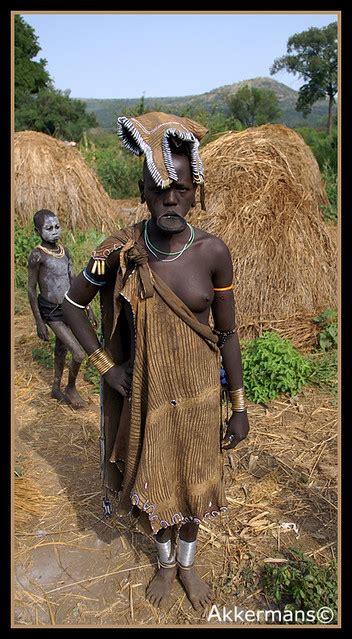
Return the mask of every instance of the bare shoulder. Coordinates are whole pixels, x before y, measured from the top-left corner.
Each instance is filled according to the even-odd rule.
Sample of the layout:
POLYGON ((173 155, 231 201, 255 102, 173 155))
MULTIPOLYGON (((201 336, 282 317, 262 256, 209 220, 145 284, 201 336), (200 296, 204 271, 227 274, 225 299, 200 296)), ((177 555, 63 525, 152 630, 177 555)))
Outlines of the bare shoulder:
POLYGON ((212 256, 217 260, 226 260, 231 259, 231 255, 229 249, 227 245, 221 238, 202 229, 195 228, 197 240, 198 238, 207 252, 210 251, 212 256))
POLYGON ((31 266, 35 266, 41 263, 43 254, 42 253, 38 247, 35 247, 31 252, 28 258, 28 265, 31 266))

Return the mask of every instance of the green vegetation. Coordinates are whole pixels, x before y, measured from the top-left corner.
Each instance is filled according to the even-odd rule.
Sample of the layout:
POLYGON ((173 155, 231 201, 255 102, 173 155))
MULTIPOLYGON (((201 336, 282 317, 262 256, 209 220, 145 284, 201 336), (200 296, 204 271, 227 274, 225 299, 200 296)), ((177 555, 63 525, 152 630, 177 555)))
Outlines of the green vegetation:
POLYGON ((267 89, 261 89, 245 85, 234 94, 228 97, 228 103, 231 115, 235 121, 237 120, 245 127, 251 127, 263 124, 277 121, 281 114, 278 99, 274 91, 267 89))
POLYGON ((307 382, 316 386, 322 391, 331 394, 336 397, 338 389, 338 335, 337 314, 335 309, 327 309, 312 320, 318 324, 320 330, 317 337, 317 342, 316 349, 307 356, 306 360, 309 365, 309 374, 307 382))
POLYGON ((41 49, 33 28, 29 26, 21 16, 15 15, 15 131, 32 130, 42 132, 59 138, 78 141, 85 130, 97 124, 95 115, 87 112, 85 102, 69 98, 70 90, 62 92, 54 88, 53 83, 46 69, 47 60, 41 59, 37 62, 33 60, 41 49))
POLYGON ((337 314, 336 310, 332 309, 328 309, 312 320, 319 326, 319 332, 317 340, 319 348, 323 351, 331 350, 332 349, 336 349, 338 345, 338 335, 337 314))
POLYGON ((242 353, 242 357, 245 393, 248 399, 257 403, 264 403, 275 398, 284 393, 294 397, 307 380, 309 372, 309 365, 288 340, 280 337, 277 333, 266 331, 262 336, 249 341, 245 346, 242 353))
MULTIPOLYGON (((325 606, 332 610, 332 619, 327 623, 336 623, 337 617, 337 569, 336 562, 332 561, 325 565, 318 565, 312 560, 296 549, 291 549, 292 556, 287 563, 279 565, 266 564, 261 577, 264 594, 283 610, 289 612, 302 611, 318 611, 325 606)), ((295 620, 293 613, 293 620, 283 623, 311 623, 318 624, 320 620, 316 618, 310 622, 308 617, 305 621, 295 620)))
POLYGON ((338 381, 337 377, 338 369, 338 353, 336 349, 325 353, 314 353, 308 355, 306 359, 309 365, 309 374, 307 377, 307 383, 314 385, 322 391, 330 394, 336 397, 338 390, 338 381))
POLYGON ((87 358, 85 365, 84 374, 84 379, 89 382, 93 385, 93 392, 99 394, 100 392, 100 382, 101 378, 100 375, 97 370, 91 363, 87 358))
POLYGON ((244 383, 245 393, 249 400, 258 403, 264 403, 277 397, 281 394, 295 396, 304 384, 313 385, 336 398, 338 389, 338 353, 337 349, 338 329, 336 319, 336 311, 332 309, 328 309, 313 319, 320 327, 317 339, 316 348, 306 356, 302 356, 287 339, 283 339, 276 332, 266 332, 260 337, 241 343, 244 383))
POLYGON ((309 145, 318 163, 321 170, 328 164, 333 172, 337 175, 337 126, 332 131, 331 136, 328 136, 326 132, 307 127, 299 127, 295 129, 303 138, 307 145, 309 145))
POLYGON ((305 83, 299 90, 298 98, 295 109, 302 112, 305 117, 311 112, 312 105, 320 99, 328 97, 328 115, 327 132, 331 134, 332 122, 332 108, 337 90, 337 22, 333 22, 325 27, 319 28, 314 27, 290 37, 287 44, 287 54, 275 60, 270 71, 272 75, 283 69, 303 79, 305 83))
POLYGON ((326 193, 329 200, 329 204, 321 206, 324 219, 327 222, 332 222, 336 224, 338 220, 338 197, 337 174, 331 167, 328 161, 324 166, 322 172, 326 193))
POLYGON ((49 341, 42 341, 42 346, 32 348, 32 356, 33 360, 38 362, 42 366, 48 369, 52 369, 54 366, 54 357, 55 337, 53 333, 49 331, 49 341))
POLYGON ((337 174, 337 127, 334 127, 329 135, 324 131, 318 131, 314 129, 306 127, 297 128, 297 132, 302 135, 303 138, 310 147, 319 165, 329 202, 329 204, 321 206, 324 219, 328 222, 337 222, 338 218, 337 174))
POLYGON ((108 133, 101 130, 101 135, 102 145, 100 142, 100 135, 99 130, 94 129, 93 135, 90 131, 85 137, 85 144, 80 144, 80 150, 87 164, 93 168, 97 174, 105 190, 112 199, 120 199, 134 197, 138 197, 139 193, 138 186, 138 181, 142 176, 142 172, 143 160, 136 157, 120 146, 116 134, 108 133))

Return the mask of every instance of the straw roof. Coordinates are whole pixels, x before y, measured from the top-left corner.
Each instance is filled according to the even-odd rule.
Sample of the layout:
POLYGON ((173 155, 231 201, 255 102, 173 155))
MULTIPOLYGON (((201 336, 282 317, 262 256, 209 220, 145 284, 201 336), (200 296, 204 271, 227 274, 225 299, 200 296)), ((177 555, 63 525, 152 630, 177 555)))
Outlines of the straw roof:
MULTIPOLYGON (((228 245, 233 260, 237 318, 241 337, 253 337, 273 327, 284 336, 288 333, 296 346, 312 346, 316 330, 310 319, 327 307, 337 307, 337 239, 323 219, 321 206, 328 202, 318 165, 311 150, 299 134, 284 125, 269 124, 239 132, 228 132, 204 147, 202 157, 205 167, 205 190, 207 211, 202 211, 198 205, 188 216, 191 223, 219 237, 228 245), (291 331, 294 324, 300 329, 300 335, 295 337, 291 331)), ((145 205, 138 205, 128 216, 128 223, 137 221, 148 215, 145 205)))
POLYGON ((33 215, 36 211, 42 208, 47 208, 57 213, 62 223, 71 230, 78 228, 82 229, 95 228, 104 231, 113 225, 111 206, 112 201, 105 191, 95 173, 87 166, 78 150, 46 134, 32 131, 22 131, 14 134, 14 197, 15 219, 21 225, 32 221, 33 215))

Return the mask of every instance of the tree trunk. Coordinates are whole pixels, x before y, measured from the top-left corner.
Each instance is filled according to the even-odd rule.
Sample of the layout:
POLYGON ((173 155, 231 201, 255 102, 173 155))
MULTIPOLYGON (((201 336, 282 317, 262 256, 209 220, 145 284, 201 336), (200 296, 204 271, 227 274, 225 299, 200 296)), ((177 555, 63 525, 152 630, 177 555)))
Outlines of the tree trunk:
POLYGON ((333 96, 329 94, 328 116, 328 120, 327 127, 328 136, 330 137, 332 132, 332 114, 333 96))

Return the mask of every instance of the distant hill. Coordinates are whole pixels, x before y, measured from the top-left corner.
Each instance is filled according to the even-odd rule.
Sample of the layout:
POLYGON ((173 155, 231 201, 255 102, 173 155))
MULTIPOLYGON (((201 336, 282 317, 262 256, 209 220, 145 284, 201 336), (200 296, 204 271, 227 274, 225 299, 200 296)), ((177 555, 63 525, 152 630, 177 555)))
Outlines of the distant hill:
MULTIPOLYGON (((299 93, 286 85, 268 77, 259 77, 223 86, 212 90, 204 94, 179 97, 168 97, 144 98, 146 110, 159 110, 177 114, 184 114, 186 109, 191 111, 195 118, 196 111, 209 111, 216 110, 228 114, 228 108, 226 102, 226 97, 237 92, 242 86, 247 85, 259 88, 273 90, 277 95, 282 113, 282 117, 276 121, 292 127, 302 126, 325 127, 327 116, 327 101, 323 100, 317 102, 312 108, 311 114, 305 118, 294 109, 299 93)), ((115 127, 117 117, 130 112, 130 110, 136 108, 140 102, 140 98, 128 99, 94 99, 80 98, 87 106, 87 111, 95 113, 98 123, 100 127, 110 129, 115 127)))

